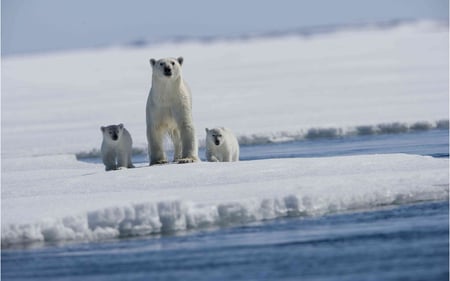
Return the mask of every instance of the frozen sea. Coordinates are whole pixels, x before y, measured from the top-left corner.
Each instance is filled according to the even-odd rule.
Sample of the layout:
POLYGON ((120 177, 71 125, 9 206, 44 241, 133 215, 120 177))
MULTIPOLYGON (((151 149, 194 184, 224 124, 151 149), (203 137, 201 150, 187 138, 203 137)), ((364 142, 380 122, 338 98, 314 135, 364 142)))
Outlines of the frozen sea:
MULTIPOLYGON (((281 218, 250 223, 166 233, 140 238, 124 237, 118 240, 106 240, 101 242, 75 243, 46 243, 23 245, 17 248, 2 250, 2 280, 356 280, 449 280, 449 205, 446 199, 404 204, 400 202, 384 206, 318 215, 288 214, 281 218)), ((441 158, 449 158, 448 129, 435 129, 430 131, 371 136, 360 136, 348 138, 337 138, 262 145, 242 146, 242 160, 249 161, 265 158, 314 157, 333 157, 337 156, 379 153, 404 153, 424 155, 441 158)), ((135 162, 140 162, 140 156, 136 155, 135 162)), ((88 159, 93 162, 99 159, 88 159)))
POLYGON ((448 22, 430 21, 407 21, 380 25, 346 26, 312 34, 300 31, 242 38, 220 38, 210 41, 183 40, 152 45, 131 45, 27 55, 15 55, 2 58, 2 124, 1 233, 2 280, 448 280, 449 118, 448 22), (144 104, 151 85, 149 58, 173 57, 184 56, 183 74, 193 91, 193 116, 201 155, 204 159, 204 127, 224 126, 231 128, 238 137, 241 147, 241 161, 232 163, 201 163, 147 167, 144 104), (133 137, 135 169, 106 172, 99 158, 100 126, 123 123, 133 137))

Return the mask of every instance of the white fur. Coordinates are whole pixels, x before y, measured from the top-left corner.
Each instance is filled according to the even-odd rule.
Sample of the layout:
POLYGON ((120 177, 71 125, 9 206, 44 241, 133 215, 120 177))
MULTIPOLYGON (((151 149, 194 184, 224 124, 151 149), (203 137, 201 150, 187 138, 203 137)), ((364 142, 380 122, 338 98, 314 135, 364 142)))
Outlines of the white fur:
POLYGON ((214 162, 226 162, 239 161, 239 144, 237 139, 230 129, 221 127, 222 128, 218 128, 210 129, 206 128, 206 157, 207 161, 214 162))
POLYGON ((131 136, 128 131, 124 127, 122 123, 118 125, 112 125, 104 127, 102 125, 101 130, 103 134, 103 141, 101 147, 101 153, 103 162, 105 166, 106 171, 114 170, 124 168, 135 168, 131 161, 132 151, 132 140, 131 136), (116 136, 117 138, 115 141, 112 136, 116 136))
POLYGON ((181 66, 183 62, 183 58, 176 59, 172 58, 161 59, 157 61, 153 59, 149 60, 153 70, 151 89, 147 100, 146 113, 148 149, 150 165, 157 164, 164 164, 168 162, 166 156, 163 145, 164 136, 167 134, 171 137, 174 147, 174 162, 183 163, 187 163, 199 161, 198 154, 198 149, 192 117, 192 100, 190 91, 182 76, 181 66), (166 75, 168 71, 171 75, 166 75))

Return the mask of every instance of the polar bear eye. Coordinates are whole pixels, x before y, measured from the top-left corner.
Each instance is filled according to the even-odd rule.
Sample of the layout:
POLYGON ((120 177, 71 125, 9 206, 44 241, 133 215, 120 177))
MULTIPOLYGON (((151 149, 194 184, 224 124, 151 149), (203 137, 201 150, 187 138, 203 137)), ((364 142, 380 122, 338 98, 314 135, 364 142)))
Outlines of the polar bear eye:
POLYGON ((172 66, 175 66, 175 63, 173 61, 171 62, 172 66))
POLYGON ((158 63, 161 65, 159 66, 164 66, 164 63, 162 62, 158 63))

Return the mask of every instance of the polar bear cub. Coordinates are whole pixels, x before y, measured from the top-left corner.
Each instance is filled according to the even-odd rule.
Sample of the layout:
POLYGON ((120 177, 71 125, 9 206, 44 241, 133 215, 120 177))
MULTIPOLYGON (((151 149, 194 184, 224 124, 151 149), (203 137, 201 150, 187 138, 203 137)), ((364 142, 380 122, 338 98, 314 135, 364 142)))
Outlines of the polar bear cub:
POLYGON ((206 128, 206 157, 207 161, 214 162, 226 162, 239 161, 239 152, 240 152, 238 140, 237 139, 230 129, 222 127, 220 128, 216 128, 210 129, 206 128))
POLYGON ((174 162, 181 163, 189 163, 199 161, 198 154, 198 147, 196 139, 192 116, 192 100, 190 90, 185 81, 183 80, 181 66, 183 63, 183 57, 176 58, 166 58, 158 60, 150 59, 150 63, 152 67, 152 84, 150 92, 148 96, 146 107, 146 116, 148 149, 150 165, 168 163, 164 149, 164 136, 169 135, 173 143, 174 149, 174 162))
POLYGON ((114 170, 122 168, 135 168, 131 161, 132 149, 132 139, 130 133, 125 129, 123 124, 116 125, 102 126, 101 130, 103 134, 103 141, 101 147, 101 153, 103 162, 105 166, 106 171, 114 170))

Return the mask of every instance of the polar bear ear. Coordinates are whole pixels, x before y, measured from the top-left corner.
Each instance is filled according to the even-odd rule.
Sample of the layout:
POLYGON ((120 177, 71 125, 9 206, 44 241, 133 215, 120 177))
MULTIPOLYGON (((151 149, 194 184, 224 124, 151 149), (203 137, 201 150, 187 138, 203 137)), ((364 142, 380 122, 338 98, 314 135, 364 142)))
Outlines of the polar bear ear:
POLYGON ((177 60, 179 62, 180 66, 182 65, 184 60, 183 57, 178 57, 177 60))
POLYGON ((210 132, 209 131, 209 129, 207 128, 205 128, 206 133, 210 132))
POLYGON ((118 125, 119 129, 123 129, 124 127, 125 126, 121 123, 118 125))
POLYGON ((107 127, 101 126, 100 129, 102 132, 105 132, 106 128, 107 127))
POLYGON ((150 64, 152 67, 156 64, 156 60, 152 58, 150 60, 150 64))

